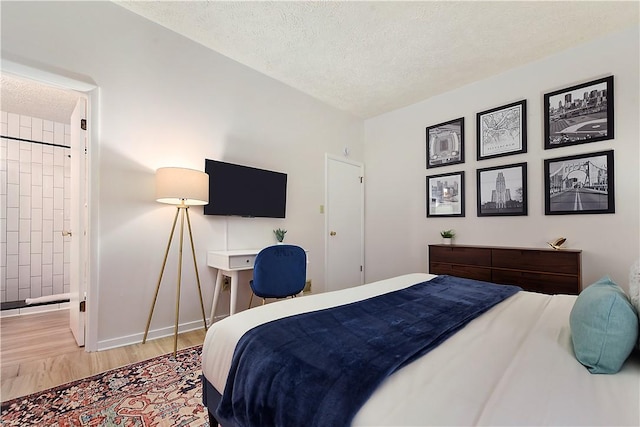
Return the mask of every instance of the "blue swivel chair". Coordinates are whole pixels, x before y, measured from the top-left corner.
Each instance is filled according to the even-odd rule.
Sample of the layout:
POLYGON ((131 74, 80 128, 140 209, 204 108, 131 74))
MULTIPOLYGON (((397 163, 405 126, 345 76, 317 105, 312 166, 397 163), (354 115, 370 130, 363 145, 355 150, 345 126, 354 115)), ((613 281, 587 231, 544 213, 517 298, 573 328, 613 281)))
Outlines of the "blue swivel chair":
POLYGON ((266 298, 284 298, 297 295, 304 289, 306 278, 306 253, 301 247, 293 245, 274 245, 262 249, 257 255, 254 263, 253 278, 250 282, 250 286, 253 292, 249 304, 250 309, 254 294, 263 299, 263 306, 266 298))

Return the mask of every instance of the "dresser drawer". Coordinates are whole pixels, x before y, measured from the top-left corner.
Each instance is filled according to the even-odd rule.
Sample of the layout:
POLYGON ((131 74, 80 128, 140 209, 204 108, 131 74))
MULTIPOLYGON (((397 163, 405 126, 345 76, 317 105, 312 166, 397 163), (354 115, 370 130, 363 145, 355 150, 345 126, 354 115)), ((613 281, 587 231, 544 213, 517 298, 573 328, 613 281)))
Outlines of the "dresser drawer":
POLYGON ((574 276, 569 276, 520 271, 500 270, 493 269, 491 281, 500 284, 513 284, 521 287, 525 290, 535 292, 550 294, 571 294, 575 295, 579 293, 579 287, 578 278, 574 276))
POLYGON ((229 267, 232 269, 249 268, 253 268, 256 256, 254 255, 245 255, 243 256, 233 256, 229 257, 229 267))
POLYGON ((461 264, 479 266, 491 266, 491 252, 489 249, 468 247, 459 247, 453 246, 429 246, 429 262, 436 262, 454 264, 461 264))
POLYGON ((444 274, 453 276, 485 281, 491 281, 491 271, 489 268, 477 267, 465 265, 460 265, 434 262, 430 264, 430 274, 444 274))
POLYGON ((443 274, 503 284, 510 284, 517 285, 528 291, 550 294, 578 294, 581 287, 581 250, 558 250, 527 248, 514 248, 493 246, 429 245, 429 272, 433 274, 443 274))
POLYGON ((492 249, 492 266, 495 268, 505 268, 523 270, 539 271, 542 267, 545 272, 554 273, 574 274, 580 270, 579 253, 558 251, 529 250, 525 249, 520 250, 508 249, 492 249))

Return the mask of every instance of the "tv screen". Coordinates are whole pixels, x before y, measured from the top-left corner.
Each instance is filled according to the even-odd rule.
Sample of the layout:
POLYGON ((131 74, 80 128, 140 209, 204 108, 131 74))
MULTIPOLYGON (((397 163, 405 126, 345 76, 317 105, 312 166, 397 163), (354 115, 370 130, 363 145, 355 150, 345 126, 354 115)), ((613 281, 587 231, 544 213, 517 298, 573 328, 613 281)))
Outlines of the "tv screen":
POLYGON ((286 208, 287 174, 209 159, 205 159, 205 171, 209 176, 209 204, 204 206, 204 215, 216 215, 254 217, 285 218, 286 208))

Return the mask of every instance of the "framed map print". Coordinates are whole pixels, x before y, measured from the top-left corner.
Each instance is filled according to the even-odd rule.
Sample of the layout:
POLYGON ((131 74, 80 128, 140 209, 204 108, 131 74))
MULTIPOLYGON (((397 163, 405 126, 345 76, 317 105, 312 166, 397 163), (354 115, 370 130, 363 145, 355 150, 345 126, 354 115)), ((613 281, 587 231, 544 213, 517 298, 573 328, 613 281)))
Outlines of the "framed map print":
POLYGON ((526 100, 522 100, 514 103, 477 113, 477 160, 483 160, 485 159, 527 152, 526 105, 526 100))

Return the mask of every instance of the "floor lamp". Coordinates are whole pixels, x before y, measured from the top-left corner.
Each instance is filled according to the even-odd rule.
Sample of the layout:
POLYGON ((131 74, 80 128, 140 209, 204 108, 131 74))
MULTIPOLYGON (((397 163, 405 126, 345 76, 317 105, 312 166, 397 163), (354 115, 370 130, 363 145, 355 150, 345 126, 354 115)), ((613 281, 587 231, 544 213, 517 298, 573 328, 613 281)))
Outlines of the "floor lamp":
POLYGON ((183 240, 185 216, 191 246, 202 315, 205 331, 207 327, 203 301, 189 214, 189 207, 196 205, 206 205, 208 201, 209 176, 203 172, 191 169, 168 167, 156 170, 156 201, 177 206, 159 278, 157 284, 153 301, 144 333, 143 345, 146 341, 164 271, 179 216, 180 216, 179 237, 179 254, 174 336, 174 349, 173 353, 175 358, 177 351, 177 343, 182 267, 183 240))

